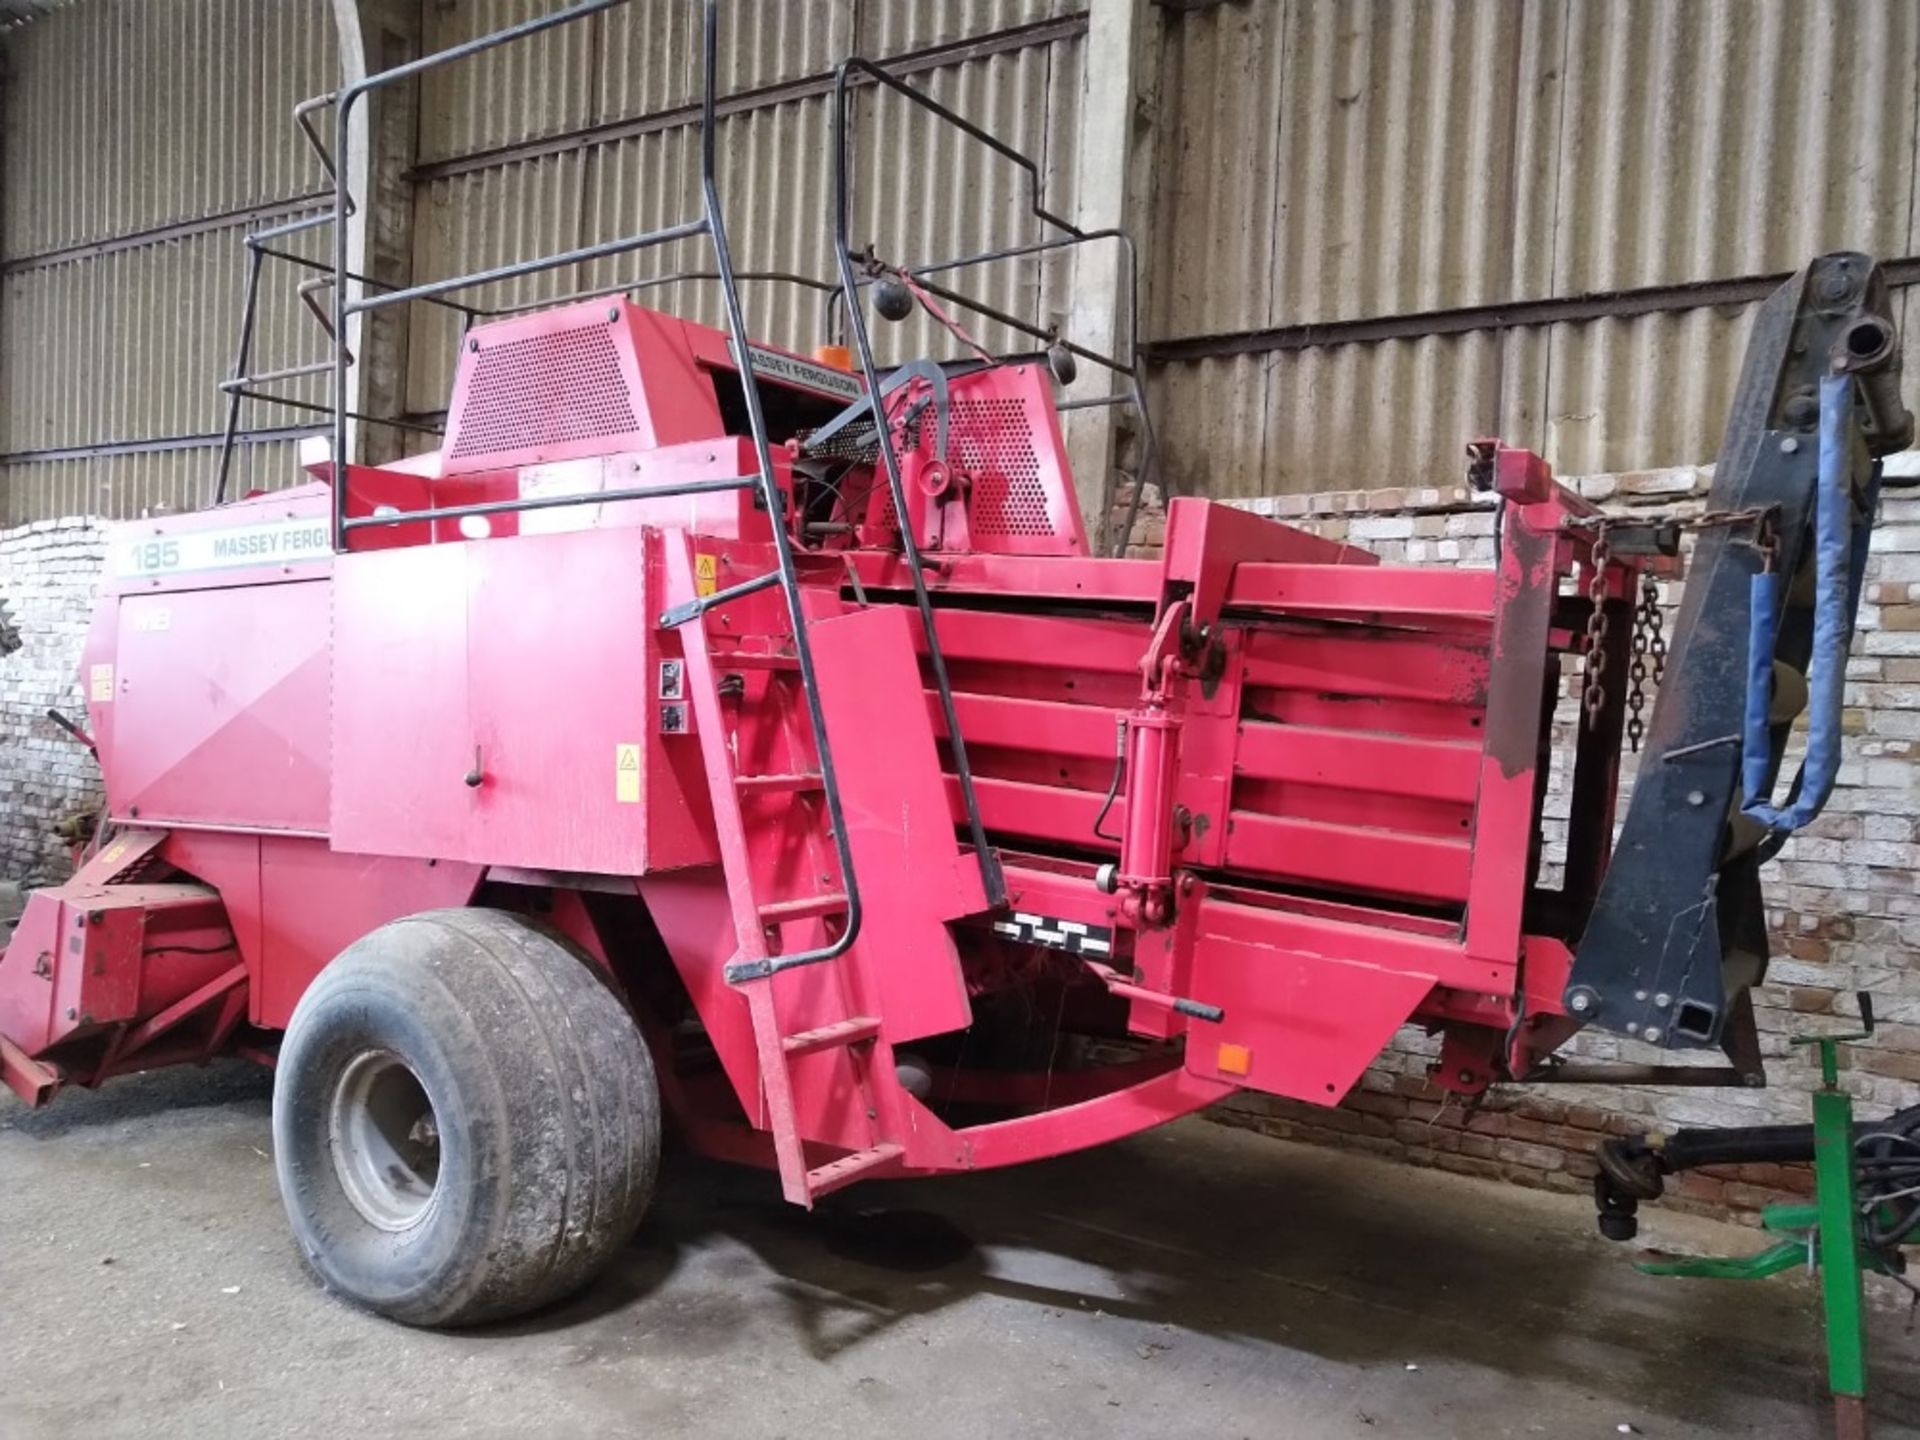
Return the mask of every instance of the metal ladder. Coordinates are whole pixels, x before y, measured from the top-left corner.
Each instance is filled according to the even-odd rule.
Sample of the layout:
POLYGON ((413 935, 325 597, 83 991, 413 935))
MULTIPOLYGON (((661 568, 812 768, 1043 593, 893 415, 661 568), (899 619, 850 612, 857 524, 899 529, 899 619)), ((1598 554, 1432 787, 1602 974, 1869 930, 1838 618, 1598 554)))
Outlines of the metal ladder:
MULTIPOLYGON (((713 648, 702 613, 688 620, 682 631, 686 681, 707 769, 717 835, 739 947, 724 973, 747 999, 760 1075, 763 1124, 771 1134, 785 1198, 802 1206, 901 1156, 895 1098, 877 1072, 881 1020, 854 1003, 852 977, 845 966, 832 966, 840 1017, 790 1033, 780 1017, 773 975, 790 956, 778 955, 778 939, 785 926, 837 918, 844 938, 855 896, 842 869, 841 888, 766 894, 757 878, 747 810, 783 805, 803 814, 817 837, 818 804, 828 796, 824 767, 817 764, 823 730, 805 735, 817 765, 809 769, 795 730, 788 730, 786 768, 771 772, 742 770, 737 725, 730 726, 727 680, 740 680, 733 693, 744 694, 747 674, 762 676, 764 688, 748 702, 772 714, 776 705, 791 710, 796 690, 807 691, 797 652, 713 648), (846 1053, 867 1119, 866 1143, 823 1165, 809 1166, 801 1136, 790 1064, 800 1057, 835 1050, 846 1053)), ((835 949, 835 944, 800 952, 800 960, 835 949)), ((759 823, 772 824, 775 815, 761 814, 759 823)), ((792 641, 792 636, 774 636, 775 645, 792 641)))

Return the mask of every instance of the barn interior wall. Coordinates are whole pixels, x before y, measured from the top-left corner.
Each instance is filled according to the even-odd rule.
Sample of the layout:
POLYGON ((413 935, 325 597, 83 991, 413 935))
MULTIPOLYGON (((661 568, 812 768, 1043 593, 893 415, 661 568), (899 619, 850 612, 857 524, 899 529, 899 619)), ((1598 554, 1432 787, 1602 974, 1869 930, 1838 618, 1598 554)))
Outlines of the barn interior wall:
MULTIPOLYGON (((1141 126, 1148 179, 1135 207, 1146 270, 1153 395, 1168 473, 1181 488, 1230 497, 1450 480, 1462 439, 1492 431, 1540 449, 1570 474, 1697 461, 1711 457, 1745 333, 1766 280, 1825 248, 1854 245, 1893 261, 1902 292, 1920 279, 1916 183, 1920 14, 1902 0, 1493 1, 1469 7, 1346 0, 1224 0, 1153 9, 1141 126)), ((335 83, 334 0, 83 0, 7 35, 0 150, 0 522, 202 503, 238 319, 243 229, 312 204, 325 179, 286 121, 293 101, 335 83)), ((428 277, 652 226, 690 212, 695 197, 697 60, 691 5, 633 5, 424 79, 377 143, 383 274, 428 277)), ((740 265, 829 280, 829 74, 847 49, 891 59, 936 94, 1042 158, 1042 193, 1058 205, 1074 196, 1089 11, 1075 0, 739 0, 723 22, 720 169, 740 265)), ((1015 243, 1036 236, 1009 167, 868 91, 856 92, 855 239, 901 259, 1015 243)), ((421 306, 382 344, 376 407, 432 420, 445 405, 459 317, 421 306)), ((433 49, 550 9, 544 0, 359 0, 370 31, 406 48, 433 49)), ((1074 310, 1072 266, 1060 257, 983 268, 966 289, 1042 326, 1074 310)), ((497 305, 708 266, 697 242, 482 293, 497 305)), ((836 328, 818 290, 750 281, 749 321, 770 340, 809 349, 836 328)), ((267 287, 255 369, 313 360, 325 343, 284 287, 267 287)), ((313 414, 255 405, 243 416, 249 482, 290 483, 284 444, 313 414)), ((924 320, 881 336, 888 354, 940 353, 960 343, 924 320)), ((712 285, 693 281, 644 292, 663 307, 717 319, 712 285)), ((320 381, 281 386, 295 400, 324 399, 320 381)), ((983 322, 989 345, 1015 338, 983 322)))
POLYGON ((1451 483, 1465 439, 1492 433, 1543 452, 1562 472, 1584 475, 1712 459, 1754 309, 1778 279, 1826 249, 1858 248, 1889 262, 1902 290, 1920 281, 1915 202, 1920 10, 1899 0, 1497 0, 1470 6, 1354 0, 1233 1, 1169 11, 1161 62, 1150 236, 1154 378, 1170 478, 1192 492, 1235 496, 1451 483))

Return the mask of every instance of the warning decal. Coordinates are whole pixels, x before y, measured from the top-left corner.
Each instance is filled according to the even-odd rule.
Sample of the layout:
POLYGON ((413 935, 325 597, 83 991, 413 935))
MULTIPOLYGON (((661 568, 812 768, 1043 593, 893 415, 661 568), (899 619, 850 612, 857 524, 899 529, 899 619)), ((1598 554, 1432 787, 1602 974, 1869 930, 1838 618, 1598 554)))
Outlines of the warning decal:
POLYGON ((700 554, 695 556, 695 577, 697 594, 704 597, 714 594, 717 588, 717 561, 715 556, 708 554, 700 554))
POLYGON ((110 703, 114 697, 114 666, 110 662, 91 665, 89 680, 89 698, 94 703, 110 703))
POLYGON ((616 802, 621 803, 638 803, 640 799, 640 746, 636 744, 617 744, 616 749, 616 802))

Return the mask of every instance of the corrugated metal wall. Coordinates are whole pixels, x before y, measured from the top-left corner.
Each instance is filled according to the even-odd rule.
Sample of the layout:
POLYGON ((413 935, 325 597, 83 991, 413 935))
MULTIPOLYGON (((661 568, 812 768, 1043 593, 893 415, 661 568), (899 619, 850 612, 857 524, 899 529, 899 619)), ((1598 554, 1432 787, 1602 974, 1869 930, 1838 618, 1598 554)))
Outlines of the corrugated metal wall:
MULTIPOLYGON (((1225 0, 1152 9, 1158 30, 1146 332, 1162 349, 1153 385, 1168 462, 1187 485, 1227 494, 1451 479, 1462 438, 1491 430, 1546 450, 1564 473, 1677 463, 1710 457, 1762 278, 1840 243, 1906 259, 1904 279, 1920 278, 1916 180, 1920 7, 1904 0, 1225 0)), ((241 288, 240 226, 317 194, 322 180, 285 121, 294 99, 332 86, 338 73, 330 0, 82 0, 6 36, 0 271, 0 521, 72 510, 195 503, 203 494, 241 288)), ((425 279, 656 226, 695 213, 698 180, 694 6, 647 1, 424 79, 407 171, 413 277, 425 279)), ((721 175, 739 265, 830 278, 827 76, 849 49, 894 60, 920 84, 1042 157, 1049 201, 1071 207, 1084 62, 1084 0, 736 0, 723 33, 721 175)), ((856 239, 902 259, 1035 238, 1008 169, 870 88, 859 93, 856 239)), ((399 408, 429 416, 445 407, 458 326, 444 311, 415 307, 399 408)), ((554 8, 539 0, 403 0, 428 49, 554 8)), ((1026 263, 975 274, 964 289, 1040 323, 1067 309, 1067 267, 1026 263)), ((501 303, 708 265, 700 242, 482 296, 501 303)), ((748 285, 749 322, 769 339, 806 349, 827 329, 817 293, 748 285)), ((265 369, 317 357, 319 335, 274 286, 254 361, 265 369)), ((262 482, 296 480, 284 439, 263 439, 245 462, 262 482)), ((662 307, 717 320, 711 285, 646 291, 662 307)), ((952 347, 922 324, 879 337, 888 354, 952 347)), ((307 416, 257 409, 250 424, 294 428, 307 416)))
MULTIPOLYGON (((244 279, 239 238, 246 223, 319 193, 324 180, 287 123, 292 103, 337 82, 331 0, 83 0, 8 37, 0 310, 0 523, 76 510, 123 512, 203 501, 223 411, 213 385, 228 369, 244 279)), ((422 78, 414 156, 384 157, 412 181, 412 275, 425 280, 659 226, 698 213, 698 56, 692 4, 642 2, 422 78)), ((831 278, 828 80, 840 56, 855 51, 901 61, 920 84, 1044 159, 1048 198, 1063 209, 1071 195, 1085 0, 737 0, 723 17, 721 175, 738 266, 831 278)), ((969 143, 867 90, 857 99, 862 155, 855 234, 891 255, 924 257, 1036 238, 1012 172, 969 143)), ((460 321, 447 310, 417 305, 409 315, 403 409, 429 416, 445 407, 460 321)), ((480 293, 476 303, 496 305, 711 265, 702 241, 480 293)), ((320 335, 292 302, 286 272, 269 267, 252 369, 275 369, 321 357, 320 335)), ((419 44, 434 50, 554 8, 553 0, 418 0, 419 44)), ((826 336, 823 298, 785 285, 748 285, 749 322, 768 339, 806 349, 826 336)), ((1066 305, 1062 267, 1030 263, 978 272, 965 289, 1036 322, 1066 305)), ((289 440, 260 441, 241 463, 250 483, 297 481, 289 440)), ((647 291, 650 302, 717 323, 713 286, 688 284, 647 291)), ((948 351, 950 339, 922 328, 883 337, 890 351, 948 351)), ((298 428, 311 416, 249 406, 248 425, 298 428)), ((322 398, 323 382, 277 387, 300 398, 322 398)), ((987 344, 1011 342, 982 325, 987 344)))
POLYGON ((1920 256, 1915 200, 1920 9, 1908 0, 1542 0, 1378 4, 1363 0, 1234 0, 1166 15, 1153 194, 1151 338, 1167 346, 1154 383, 1169 460, 1186 483, 1225 495, 1451 481, 1464 438, 1490 432, 1544 450, 1563 474, 1689 463, 1712 458, 1756 301, 1702 306, 1698 285, 1790 271, 1818 251, 1850 245, 1890 259, 1920 256), (1549 323, 1539 302, 1652 290, 1671 292, 1591 303, 1578 319, 1549 323))
MULTIPOLYGON (((422 92, 414 229, 415 279, 458 273, 669 225, 699 214, 698 49, 690 5, 634 5, 428 77, 422 92)), ((906 64, 916 84, 1045 161, 1047 195, 1062 206, 1070 195, 1084 17, 1068 0, 741 0, 723 15, 719 88, 728 101, 719 128, 719 176, 737 268, 783 270, 832 282, 829 76, 849 50, 906 64)), ((1037 238, 1011 168, 890 96, 858 93, 855 237, 896 258, 958 254, 1037 238)), ((712 266, 707 242, 698 240, 477 292, 489 307, 712 266)), ((444 410, 450 389, 459 317, 418 306, 411 320, 406 409, 423 416, 444 410)), ((753 282, 743 287, 750 328, 768 340, 804 350, 826 338, 826 308, 817 291, 753 282)), ((1031 263, 975 272, 967 292, 1035 322, 1065 303, 1054 269, 1031 263)), ((532 0, 475 0, 424 11, 426 47, 447 45, 544 8, 532 0)), ((718 294, 711 284, 685 283, 643 291, 644 302, 718 325, 718 294)), ((885 335, 888 350, 946 353, 948 340, 922 329, 885 335)), ((1009 342, 986 325, 979 334, 988 344, 1009 342)))
MULTIPOLYGON (((338 67, 330 0, 89 0, 66 7, 7 35, 0 158, 0 523, 85 511, 127 514, 148 506, 203 504, 215 451, 204 443, 224 420, 215 385, 229 362, 242 292, 241 232, 249 218, 289 210, 320 189, 321 177, 293 136, 287 118, 295 101, 333 86, 338 67)), ((264 308, 255 363, 268 369, 319 354, 287 293, 264 308)), ((249 445, 236 473, 271 483, 296 478, 287 442, 249 445)), ((281 412, 258 423, 281 427, 300 417, 281 412)))

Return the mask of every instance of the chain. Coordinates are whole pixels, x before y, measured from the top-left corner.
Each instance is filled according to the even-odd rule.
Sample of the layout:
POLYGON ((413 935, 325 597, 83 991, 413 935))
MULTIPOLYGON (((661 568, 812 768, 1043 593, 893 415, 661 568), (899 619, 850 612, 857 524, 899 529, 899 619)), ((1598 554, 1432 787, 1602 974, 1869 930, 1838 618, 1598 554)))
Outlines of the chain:
POLYGON ((1650 574, 1642 574, 1640 600, 1632 642, 1632 661, 1629 672, 1630 686, 1627 701, 1629 716, 1626 727, 1626 735, 1632 752, 1638 754, 1645 731, 1646 688, 1650 669, 1656 691, 1664 675, 1666 649, 1657 583, 1650 574))
POLYGON ((1642 614, 1650 634, 1649 651, 1651 659, 1653 684, 1657 691, 1663 680, 1668 648, 1664 632, 1664 613, 1660 603, 1658 584, 1651 575, 1645 575, 1642 584, 1642 614))
POLYGON ((1646 704, 1645 691, 1648 674, 1647 662, 1649 643, 1644 606, 1636 616, 1631 641, 1631 661, 1628 674, 1629 686, 1626 701, 1629 714, 1626 726, 1626 735, 1632 752, 1637 754, 1644 729, 1643 712, 1646 704))
POLYGON ((1610 560, 1610 548, 1607 529, 1597 529, 1592 540, 1588 592, 1590 607, 1586 629, 1587 647, 1583 707, 1589 729, 1597 726, 1606 704, 1605 674, 1608 663, 1607 646, 1609 623, 1606 607, 1607 572, 1610 560))
POLYGON ((1668 514, 1616 513, 1597 514, 1566 518, 1562 528, 1573 531, 1590 531, 1603 534, 1619 529, 1670 526, 1679 531, 1696 531, 1752 525, 1756 526, 1760 537, 1759 543, 1765 547, 1777 524, 1777 508, 1769 506, 1726 511, 1705 511, 1691 517, 1679 517, 1668 514))
MULTIPOLYGON (((1589 728, 1597 725, 1606 703, 1607 641, 1610 623, 1606 612, 1606 573, 1611 560, 1609 534, 1618 528, 1669 524, 1677 530, 1697 531, 1723 527, 1754 526, 1756 546, 1766 569, 1773 568, 1778 551, 1777 512, 1771 507, 1757 507, 1733 511, 1709 511, 1687 518, 1639 515, 1595 515, 1569 519, 1564 523, 1569 530, 1592 532, 1588 583, 1587 656, 1582 702, 1589 728)), ((1632 639, 1628 678, 1626 739, 1637 754, 1645 734, 1646 688, 1650 677, 1656 693, 1663 680, 1668 651, 1657 581, 1643 571, 1632 639)))

